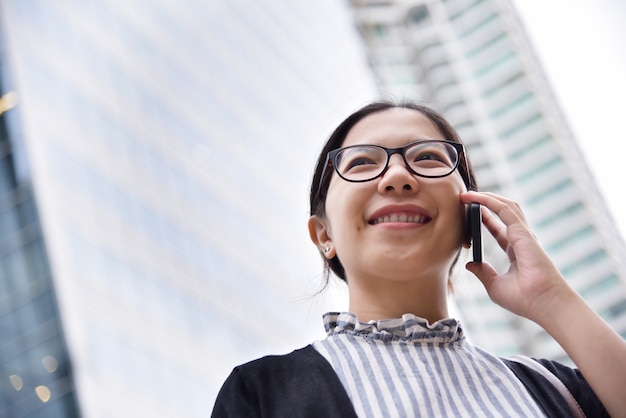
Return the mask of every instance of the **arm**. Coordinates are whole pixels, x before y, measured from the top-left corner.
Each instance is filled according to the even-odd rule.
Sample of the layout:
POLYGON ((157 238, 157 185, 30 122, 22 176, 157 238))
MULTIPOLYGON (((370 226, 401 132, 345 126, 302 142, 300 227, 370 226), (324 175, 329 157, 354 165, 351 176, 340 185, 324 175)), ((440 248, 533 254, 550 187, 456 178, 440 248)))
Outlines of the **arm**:
POLYGON ((560 344, 577 366, 611 416, 624 416, 626 409, 626 397, 623 392, 626 387, 626 342, 596 314, 570 286, 543 250, 528 227, 522 211, 516 203, 491 193, 468 192, 461 195, 461 202, 465 204, 472 202, 480 203, 497 216, 483 210, 483 223, 509 257, 510 265, 509 270, 501 274, 487 263, 478 264, 470 263, 466 267, 482 281, 491 299, 504 308, 535 322, 543 328, 560 344))

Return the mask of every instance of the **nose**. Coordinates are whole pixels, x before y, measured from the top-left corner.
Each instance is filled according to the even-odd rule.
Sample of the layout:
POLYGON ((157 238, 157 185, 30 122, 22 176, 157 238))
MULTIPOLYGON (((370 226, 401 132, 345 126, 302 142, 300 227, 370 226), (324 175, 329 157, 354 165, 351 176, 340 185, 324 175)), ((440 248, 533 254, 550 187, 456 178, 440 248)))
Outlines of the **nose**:
POLYGON ((389 164, 382 176, 378 184, 378 189, 380 193, 399 192, 416 192, 419 188, 419 183, 416 175, 409 171, 409 170, 401 155, 392 155, 390 159, 389 164))

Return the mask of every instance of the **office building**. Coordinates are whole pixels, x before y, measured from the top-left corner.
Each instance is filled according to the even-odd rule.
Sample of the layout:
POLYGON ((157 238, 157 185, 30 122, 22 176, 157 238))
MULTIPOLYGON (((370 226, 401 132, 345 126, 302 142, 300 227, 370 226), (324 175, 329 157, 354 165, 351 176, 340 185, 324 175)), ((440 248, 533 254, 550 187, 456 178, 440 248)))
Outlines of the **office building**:
POLYGON ((219 388, 234 366, 263 354, 287 352, 324 335, 321 314, 329 306, 315 294, 321 285, 322 264, 307 235, 307 187, 321 143, 339 119, 377 93, 348 5, 334 0, 265 2, 223 1, 145 1, 103 0, 81 1, 8 0, 0 3, 2 85, 1 170, 0 382, 0 417, 207 417, 219 388))
MULTIPOLYGON (((6 84, 4 76, 0 82, 0 417, 16 417, 77 416, 77 410, 71 370, 55 296, 55 290, 50 279, 50 269, 30 179, 30 171, 25 158, 23 144, 19 139, 19 133, 12 129, 16 121, 12 109, 15 105, 16 96, 6 84), (45 411, 40 407, 45 405, 45 411)), ((0 70, 3 74, 6 69, 0 50, 0 70)))
MULTIPOLYGON (((352 0, 353 13, 368 48, 368 56, 381 91, 395 98, 406 98, 430 103, 443 112, 456 127, 465 142, 482 190, 498 192, 520 202, 536 235, 569 282, 616 331, 626 337, 626 272, 624 242, 617 232, 572 134, 547 81, 510 0, 352 0)), ((505 312, 487 300, 487 295, 478 280, 465 276, 457 281, 456 302, 470 336, 475 343, 503 355, 518 353, 567 360, 561 348, 539 327, 505 312)), ((485 258, 502 271, 508 263, 493 241, 485 246, 485 258)))

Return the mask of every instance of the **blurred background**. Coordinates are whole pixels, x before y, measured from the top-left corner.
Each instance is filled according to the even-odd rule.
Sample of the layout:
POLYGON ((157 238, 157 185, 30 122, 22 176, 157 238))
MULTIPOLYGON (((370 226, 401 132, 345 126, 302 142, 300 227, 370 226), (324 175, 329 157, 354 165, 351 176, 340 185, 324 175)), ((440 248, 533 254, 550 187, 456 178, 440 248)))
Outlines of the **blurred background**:
MULTIPOLYGON (((572 285, 622 335, 626 337, 626 271, 623 233, 626 220, 620 173, 624 135, 617 125, 625 92, 623 47, 625 7, 618 0, 553 2, 498 0, 290 0, 261 2, 237 0, 0 0, 0 417, 207 417, 222 383, 234 366, 263 355, 285 353, 324 337, 321 315, 326 311, 346 309, 346 289, 336 282, 322 293, 322 262, 308 238, 308 185, 321 144, 343 117, 374 98, 409 99, 427 103, 444 113, 464 138, 482 189, 504 194, 521 202, 539 239, 572 285)), ((492 305, 478 281, 459 271, 453 303, 471 341, 502 356, 521 353, 569 362, 564 352, 539 328, 492 305)), ((485 257, 502 270, 507 262, 487 239, 485 257)))

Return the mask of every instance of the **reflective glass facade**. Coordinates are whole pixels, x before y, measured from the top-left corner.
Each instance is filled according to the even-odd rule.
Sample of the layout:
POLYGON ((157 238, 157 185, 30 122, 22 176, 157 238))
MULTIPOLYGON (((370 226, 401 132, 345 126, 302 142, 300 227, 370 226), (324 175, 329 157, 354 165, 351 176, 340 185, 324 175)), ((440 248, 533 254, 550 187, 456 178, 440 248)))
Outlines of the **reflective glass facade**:
POLYGON ((16 95, 10 88, 3 43, 0 36, 0 417, 78 417, 78 413, 71 368, 55 294, 53 282, 28 169, 27 160, 17 127, 18 119, 15 108, 16 95))
MULTIPOLYGON (((383 93, 425 101, 440 109, 455 126, 466 144, 482 190, 501 193, 520 202, 538 238, 571 284, 619 333, 626 337, 626 269, 623 238, 618 235, 601 197, 543 72, 514 9, 508 0, 451 0, 425 1, 393 0, 382 1, 352 0, 354 14, 367 44, 371 63, 383 93)), ((565 360, 565 354, 548 335, 529 322, 512 316, 489 301, 481 284, 472 277, 462 277, 457 282, 456 301, 473 341, 502 355, 519 353, 565 360)), ((485 258, 502 270, 508 264, 494 241, 486 240, 485 258)))

